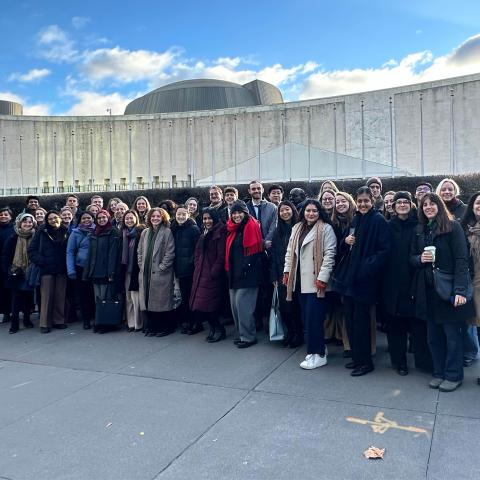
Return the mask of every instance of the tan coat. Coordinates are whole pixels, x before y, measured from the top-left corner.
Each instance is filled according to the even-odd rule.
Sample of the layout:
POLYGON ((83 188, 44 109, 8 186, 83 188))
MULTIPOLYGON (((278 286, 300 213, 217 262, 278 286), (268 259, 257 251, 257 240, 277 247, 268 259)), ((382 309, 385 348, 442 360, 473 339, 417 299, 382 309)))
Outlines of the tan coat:
MULTIPOLYGON (((298 223, 293 227, 285 258, 284 273, 288 273, 296 269, 298 264, 298 258, 301 266, 301 293, 316 293, 317 291, 315 284, 315 279, 328 283, 332 271, 335 263, 335 259, 337 242, 333 229, 329 224, 325 224, 322 235, 323 259, 320 271, 317 278, 315 278, 314 271, 314 243, 316 240, 316 231, 314 227, 306 236, 300 249, 297 244, 297 265, 292 265, 293 260, 292 241, 295 229, 300 228, 302 224, 298 223)), ((294 292, 297 285, 293 285, 294 292)))
MULTIPOLYGON (((174 238, 170 229, 162 225, 155 241, 152 258, 152 263, 148 299, 148 310, 154 312, 161 312, 173 310, 174 290, 174 273, 173 269, 175 254, 174 238)), ((148 235, 151 229, 147 228, 142 233, 139 242, 138 248, 139 280, 139 295, 140 307, 142 311, 146 311, 144 276, 144 261, 147 251, 148 235)))

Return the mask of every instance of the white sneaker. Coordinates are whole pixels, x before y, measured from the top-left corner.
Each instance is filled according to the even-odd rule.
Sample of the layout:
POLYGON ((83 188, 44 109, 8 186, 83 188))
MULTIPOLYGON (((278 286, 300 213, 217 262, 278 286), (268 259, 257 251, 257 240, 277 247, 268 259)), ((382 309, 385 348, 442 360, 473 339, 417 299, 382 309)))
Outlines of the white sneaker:
POLYGON ((309 370, 321 367, 327 364, 327 357, 325 354, 323 357, 317 354, 309 354, 305 359, 300 365, 301 368, 309 370))

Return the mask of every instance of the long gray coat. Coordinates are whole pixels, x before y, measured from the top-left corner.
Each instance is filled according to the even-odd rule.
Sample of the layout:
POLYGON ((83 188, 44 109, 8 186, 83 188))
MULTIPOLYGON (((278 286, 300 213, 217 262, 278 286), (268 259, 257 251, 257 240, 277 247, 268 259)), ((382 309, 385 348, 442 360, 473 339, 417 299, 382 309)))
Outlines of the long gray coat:
MULTIPOLYGON (((173 310, 174 290, 174 267, 175 250, 174 239, 170 228, 166 227, 162 224, 155 241, 152 258, 152 264, 148 300, 148 311, 161 312, 173 310)), ((139 295, 140 307, 142 311, 146 310, 144 276, 144 261, 147 251, 148 236, 151 228, 147 228, 142 233, 139 241, 138 250, 138 262, 140 270, 139 275, 139 295)))

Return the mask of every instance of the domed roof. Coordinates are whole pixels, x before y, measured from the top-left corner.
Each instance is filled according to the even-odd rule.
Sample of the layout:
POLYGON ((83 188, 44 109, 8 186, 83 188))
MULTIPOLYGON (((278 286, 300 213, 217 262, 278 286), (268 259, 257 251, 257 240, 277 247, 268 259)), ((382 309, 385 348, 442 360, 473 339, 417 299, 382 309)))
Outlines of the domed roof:
POLYGON ((168 84, 130 102, 125 109, 125 114, 143 114, 180 112, 219 109, 283 103, 281 92, 274 86, 265 82, 258 80, 242 85, 227 81, 212 79, 191 79, 168 84))

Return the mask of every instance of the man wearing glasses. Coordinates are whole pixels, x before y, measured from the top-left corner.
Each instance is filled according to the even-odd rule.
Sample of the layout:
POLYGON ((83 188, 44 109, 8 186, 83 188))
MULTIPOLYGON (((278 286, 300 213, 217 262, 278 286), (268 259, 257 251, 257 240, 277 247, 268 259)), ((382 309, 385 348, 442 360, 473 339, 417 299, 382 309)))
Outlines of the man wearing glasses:
POLYGON ((379 212, 383 212, 384 208, 384 200, 381 194, 382 192, 382 182, 379 177, 372 177, 368 179, 366 184, 369 188, 372 194, 374 201, 373 208, 379 212))
POLYGON ((432 185, 428 182, 420 182, 416 187, 415 193, 415 197, 417 204, 418 205, 419 205, 422 198, 426 193, 429 193, 433 191, 433 189, 432 185))

